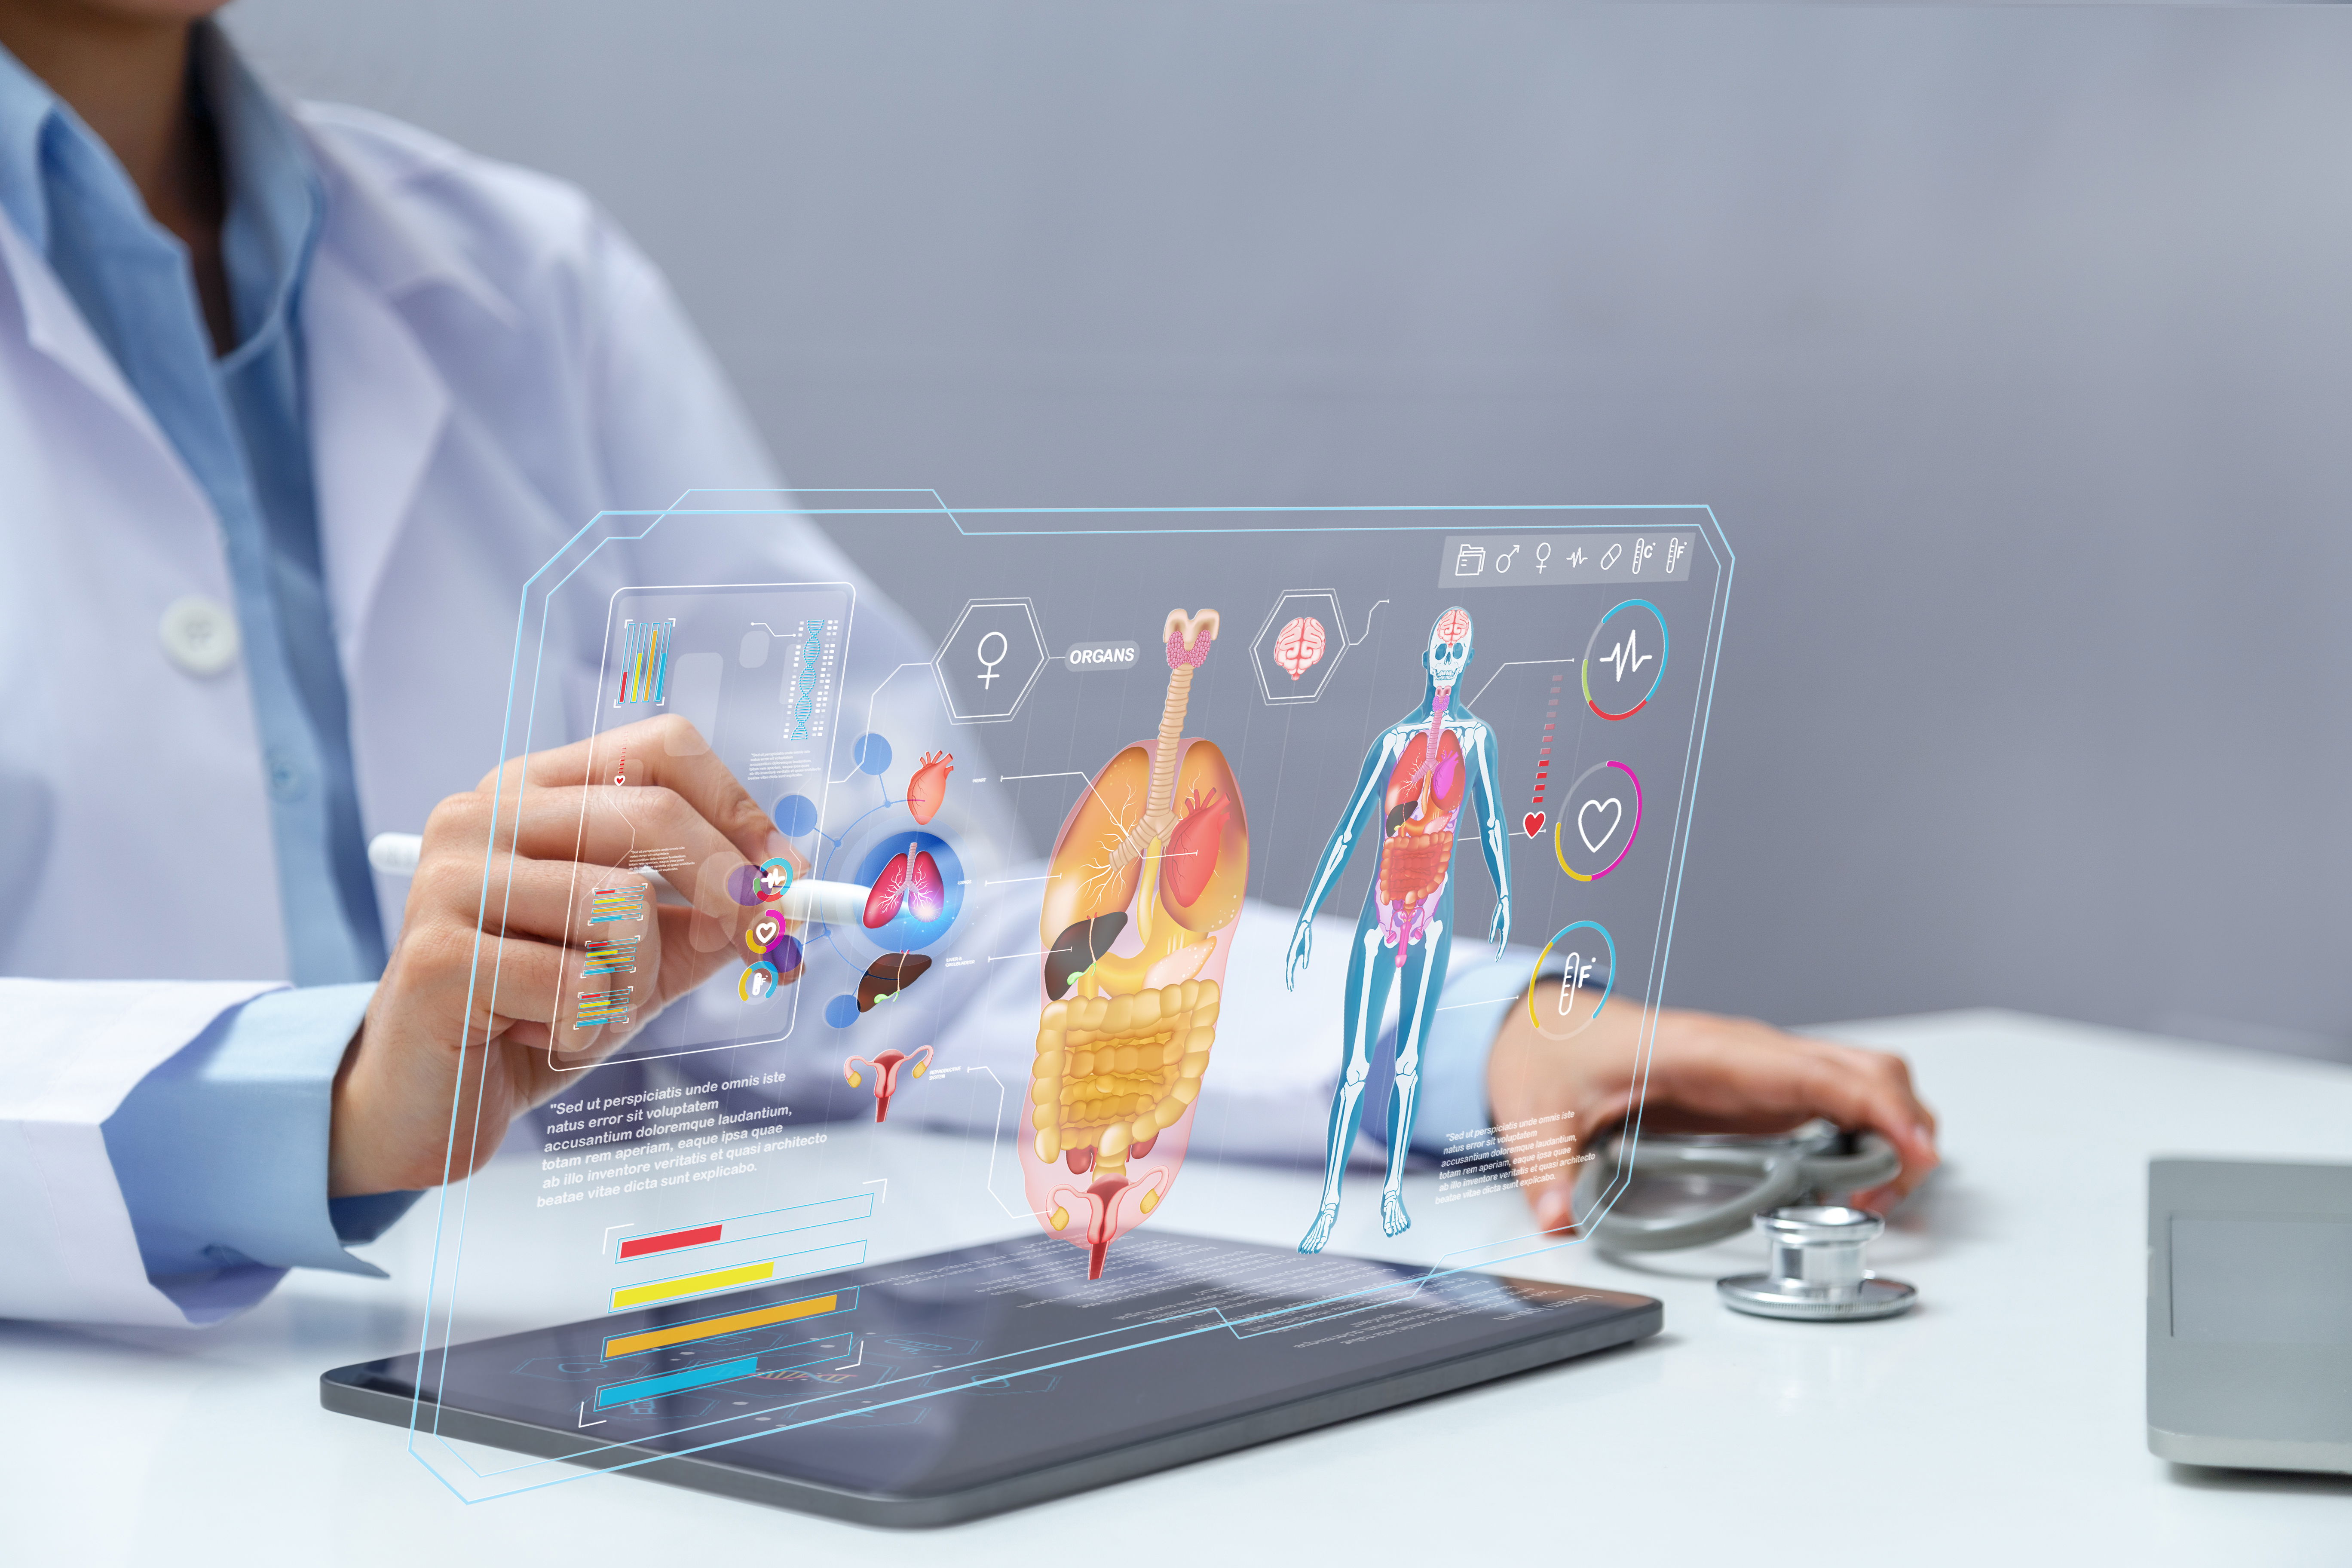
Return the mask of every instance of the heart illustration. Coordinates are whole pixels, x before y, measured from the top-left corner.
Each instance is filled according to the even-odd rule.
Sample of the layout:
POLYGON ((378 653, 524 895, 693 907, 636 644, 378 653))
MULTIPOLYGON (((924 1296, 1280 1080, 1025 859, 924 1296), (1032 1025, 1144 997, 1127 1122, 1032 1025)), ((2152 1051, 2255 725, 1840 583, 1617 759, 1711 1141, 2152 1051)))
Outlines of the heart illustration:
POLYGON ((1530 811, 1524 816, 1524 826, 1528 837, 1534 838, 1539 835, 1546 820, 1547 814, 1540 811, 1530 811))
POLYGON ((1588 849, 1596 854, 1612 838, 1622 815, 1622 802, 1614 796, 1604 802, 1597 799, 1588 800, 1580 806, 1578 815, 1579 832, 1588 849), (1585 819, 1588 814, 1607 816, 1607 826, 1597 838, 1588 829, 1585 819))

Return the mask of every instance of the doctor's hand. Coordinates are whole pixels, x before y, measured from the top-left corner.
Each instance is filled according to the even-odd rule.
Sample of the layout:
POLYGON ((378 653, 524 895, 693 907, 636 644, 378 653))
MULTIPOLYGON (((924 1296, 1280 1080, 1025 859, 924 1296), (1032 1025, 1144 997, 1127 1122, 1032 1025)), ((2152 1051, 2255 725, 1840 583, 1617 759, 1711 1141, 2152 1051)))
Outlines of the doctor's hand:
MULTIPOLYGON (((1905 1060, 1896 1055, 1790 1035, 1759 1022, 1661 1008, 1644 1092, 1641 1123, 1644 1131, 1765 1134, 1787 1131, 1818 1116, 1849 1131, 1877 1131, 1894 1145, 1903 1163, 1894 1182, 1850 1198, 1856 1206, 1883 1209, 1911 1190, 1937 1163, 1935 1116, 1918 1100, 1905 1060)), ((1587 1153, 1632 1110, 1637 1088, 1640 1007, 1610 1004, 1587 1029, 1565 1041, 1547 1039, 1531 1025, 1524 1007, 1515 1007, 1490 1052, 1487 1070, 1490 1104, 1496 1125, 1572 1111, 1577 1153, 1587 1153)), ((1579 1165, 1562 1174, 1528 1184, 1526 1195, 1542 1229, 1559 1231, 1571 1225, 1571 1195, 1579 1165)))
POLYGON ((689 722, 661 717, 511 763, 435 809, 426 824, 399 940, 334 1085, 330 1160, 331 1195, 419 1189, 468 1174, 488 1160, 514 1116, 551 1096, 743 950, 740 935, 759 913, 735 898, 743 868, 782 855, 803 875, 808 868, 689 722), (625 1015, 581 1027, 584 997, 625 989, 625 1015), (652 874, 621 868, 634 854, 656 860, 672 897, 665 903, 652 874))

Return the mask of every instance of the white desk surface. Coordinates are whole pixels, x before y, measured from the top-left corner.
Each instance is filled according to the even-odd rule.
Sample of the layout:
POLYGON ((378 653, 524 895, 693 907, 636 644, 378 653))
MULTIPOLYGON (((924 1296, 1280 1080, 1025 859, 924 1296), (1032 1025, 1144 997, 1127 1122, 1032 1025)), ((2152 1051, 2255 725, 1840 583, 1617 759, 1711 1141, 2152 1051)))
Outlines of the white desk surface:
MULTIPOLYGON (((201 1333, 0 1326, 0 1557, 13 1563, 504 1563, 747 1561, 1039 1564, 1065 1545, 1096 1542, 1111 1561, 1433 1562, 1443 1548, 1530 1562, 1815 1563, 1834 1555, 1916 1563, 2191 1562, 2341 1563, 2352 1559, 2352 1481, 2181 1470, 2146 1452, 2143 1416, 2145 1164, 2156 1153, 2352 1158, 2352 1068, 2158 1040, 2011 1014, 1971 1012, 1854 1025, 1823 1032, 1905 1051, 1944 1124, 1948 1165, 1875 1250, 1875 1266, 1920 1287, 1920 1307, 1887 1323, 1817 1325, 1744 1319, 1717 1305, 1711 1280, 1761 1258, 1750 1242, 1662 1258, 1656 1270, 1619 1268, 1575 1248, 1514 1271, 1646 1292, 1665 1302, 1665 1332, 1645 1343, 991 1520, 934 1531, 873 1531, 615 1476, 467 1506, 404 1454, 403 1431, 321 1411, 315 1383, 323 1368, 414 1348, 413 1289, 304 1271, 243 1320, 201 1333)), ((1310 1173, 1272 1172, 1194 1184, 1232 1233, 1285 1241, 1310 1173)), ((412 1281, 430 1248, 428 1208, 369 1250, 412 1281)))

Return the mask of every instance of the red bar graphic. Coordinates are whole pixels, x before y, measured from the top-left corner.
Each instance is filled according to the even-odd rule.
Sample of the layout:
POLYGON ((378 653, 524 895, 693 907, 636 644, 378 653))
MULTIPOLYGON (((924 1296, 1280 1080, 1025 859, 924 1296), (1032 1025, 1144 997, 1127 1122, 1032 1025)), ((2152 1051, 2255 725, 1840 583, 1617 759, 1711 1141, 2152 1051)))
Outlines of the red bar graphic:
POLYGON ((624 1240, 620 1246, 619 1256, 623 1260, 717 1241, 720 1237, 722 1226, 715 1224, 702 1226, 624 1240))

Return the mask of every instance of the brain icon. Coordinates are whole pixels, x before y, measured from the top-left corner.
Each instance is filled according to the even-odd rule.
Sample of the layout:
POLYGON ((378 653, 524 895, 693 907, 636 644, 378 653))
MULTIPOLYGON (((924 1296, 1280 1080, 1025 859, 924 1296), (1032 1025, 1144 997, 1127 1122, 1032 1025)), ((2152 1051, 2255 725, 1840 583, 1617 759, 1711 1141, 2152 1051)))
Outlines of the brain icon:
POLYGON ((1447 611, 1441 618, 1435 629, 1437 637, 1449 646, 1460 644, 1470 631, 1470 621, 1466 614, 1457 607, 1447 611))
POLYGON ((1303 616, 1290 620, 1280 628, 1274 641, 1274 661, 1297 681, 1303 672, 1320 661, 1327 647, 1327 631, 1321 621, 1314 617, 1303 616))

